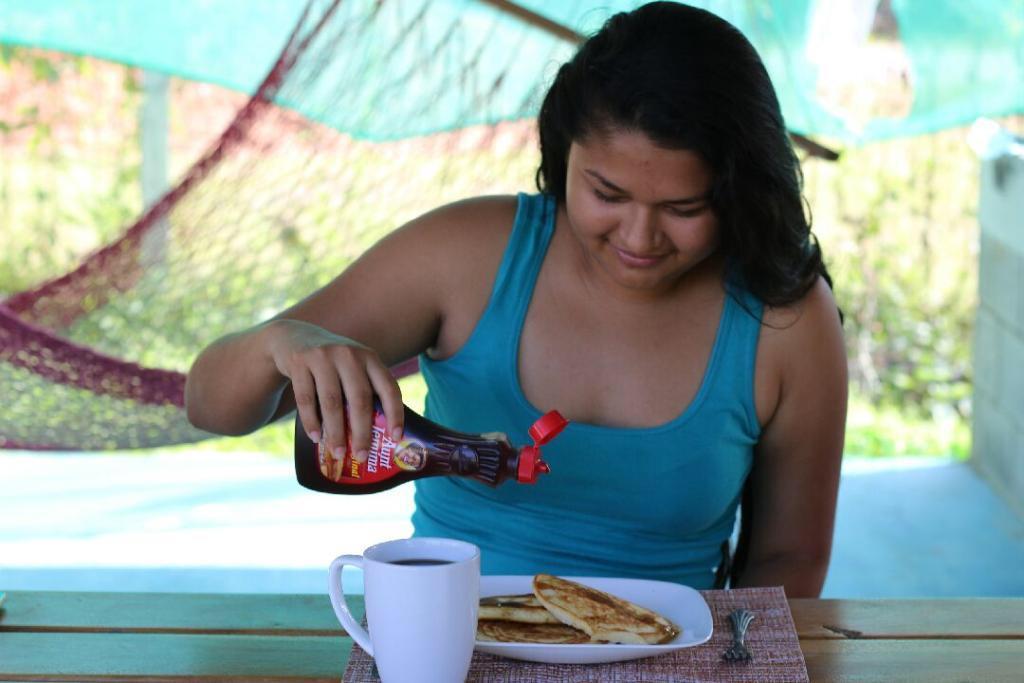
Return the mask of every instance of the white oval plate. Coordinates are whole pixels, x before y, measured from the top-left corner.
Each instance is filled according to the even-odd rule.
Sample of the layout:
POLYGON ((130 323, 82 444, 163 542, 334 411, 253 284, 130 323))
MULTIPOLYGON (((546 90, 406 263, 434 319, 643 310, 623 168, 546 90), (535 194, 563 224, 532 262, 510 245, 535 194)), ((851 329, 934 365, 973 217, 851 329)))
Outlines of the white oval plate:
MULTIPOLYGON (((657 612, 669 619, 681 628, 681 633, 671 642, 659 645, 609 644, 553 644, 476 642, 475 649, 481 652, 516 659, 546 663, 575 664, 613 662, 654 656, 704 643, 711 638, 713 630, 712 615, 706 602, 697 590, 680 584, 659 581, 621 578, 579 577, 564 577, 630 601, 657 612)), ((481 597, 532 593, 532 576, 526 575, 481 576, 481 597)))

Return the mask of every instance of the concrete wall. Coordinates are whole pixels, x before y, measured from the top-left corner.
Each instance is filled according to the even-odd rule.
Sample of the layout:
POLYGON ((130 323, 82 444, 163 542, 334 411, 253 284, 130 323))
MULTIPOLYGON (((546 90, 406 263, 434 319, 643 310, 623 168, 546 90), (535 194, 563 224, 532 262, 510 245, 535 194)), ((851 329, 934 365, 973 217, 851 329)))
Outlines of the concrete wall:
POLYGON ((1024 156, 1005 154, 983 162, 979 216, 981 229, 980 242, 979 299, 974 344, 973 465, 1012 506, 1024 514, 1024 156))

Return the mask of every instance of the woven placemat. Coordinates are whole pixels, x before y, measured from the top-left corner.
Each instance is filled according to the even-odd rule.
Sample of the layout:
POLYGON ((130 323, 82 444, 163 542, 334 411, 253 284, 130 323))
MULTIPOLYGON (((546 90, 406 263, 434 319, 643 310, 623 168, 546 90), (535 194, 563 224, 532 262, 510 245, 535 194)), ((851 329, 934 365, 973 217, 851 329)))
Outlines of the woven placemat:
MULTIPOLYGON (((474 653, 467 681, 471 683, 497 681, 505 683, 678 682, 720 682, 735 683, 753 681, 776 683, 808 682, 806 666, 784 590, 780 587, 701 592, 711 609, 714 622, 714 634, 708 643, 659 656, 623 662, 592 665, 557 665, 528 662, 474 653), (753 656, 752 662, 731 663, 721 660, 721 654, 731 643, 731 630, 727 619, 729 612, 739 608, 751 609, 756 616, 749 629, 745 641, 753 656)), ((379 682, 372 659, 355 644, 343 680, 347 683, 379 682)))

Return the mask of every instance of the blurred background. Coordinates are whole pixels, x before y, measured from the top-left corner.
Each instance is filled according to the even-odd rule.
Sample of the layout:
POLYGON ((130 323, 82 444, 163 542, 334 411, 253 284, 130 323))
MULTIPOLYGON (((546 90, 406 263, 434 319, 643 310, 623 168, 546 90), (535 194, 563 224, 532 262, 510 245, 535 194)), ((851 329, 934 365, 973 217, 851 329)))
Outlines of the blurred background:
MULTIPOLYGON (((158 3, 69 0, 7 0, 0 5, 0 395, 0 486, 0 589, 321 591, 325 566, 335 555, 409 533, 410 490, 351 500, 303 491, 291 475, 291 422, 286 420, 245 438, 212 438, 187 426, 181 408, 181 374, 206 342, 265 318, 326 282, 386 232, 431 207, 472 194, 530 192, 539 156, 532 117, 558 64, 613 11, 641 3, 460 1, 306 2, 239 1, 158 3)), ((760 50, 777 89, 803 165, 806 199, 845 317, 851 396, 835 554, 826 596, 1024 594, 1024 580, 1011 570, 1024 558, 1024 153, 1016 136, 1024 134, 1024 0, 918 3, 896 0, 709 0, 698 4, 734 22, 760 50)), ((425 387, 415 373, 401 381, 407 404, 421 411, 425 387)))

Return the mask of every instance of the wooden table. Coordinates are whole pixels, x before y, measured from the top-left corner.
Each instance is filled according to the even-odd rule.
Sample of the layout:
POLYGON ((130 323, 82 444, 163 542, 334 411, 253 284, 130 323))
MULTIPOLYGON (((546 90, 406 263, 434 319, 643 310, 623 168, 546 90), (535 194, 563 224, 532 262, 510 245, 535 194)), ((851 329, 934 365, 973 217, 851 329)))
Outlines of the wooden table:
MULTIPOLYGON (((339 681, 346 664, 352 642, 337 625, 326 595, 280 595, 44 592, 10 591, 0 616, 0 680, 29 681, 301 681, 339 681)), ((791 600, 791 607, 812 681, 1024 681, 1024 599, 896 600, 791 600)), ((363 605, 352 600, 357 612, 363 605)))

